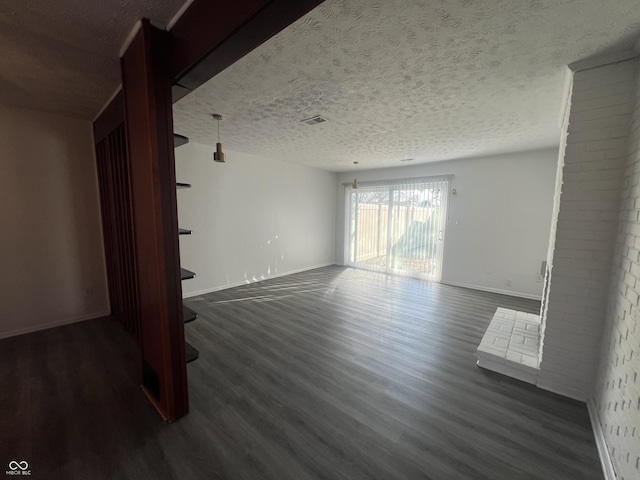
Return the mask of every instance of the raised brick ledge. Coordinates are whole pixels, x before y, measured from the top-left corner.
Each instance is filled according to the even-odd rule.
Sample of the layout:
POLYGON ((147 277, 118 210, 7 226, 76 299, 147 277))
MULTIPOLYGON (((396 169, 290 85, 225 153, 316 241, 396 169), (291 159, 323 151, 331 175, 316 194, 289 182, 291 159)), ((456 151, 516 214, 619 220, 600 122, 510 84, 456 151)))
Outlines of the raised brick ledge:
POLYGON ((502 308, 498 308, 477 350, 479 366, 535 385, 538 377, 540 361, 539 357, 540 337, 540 316, 533 314, 502 308))

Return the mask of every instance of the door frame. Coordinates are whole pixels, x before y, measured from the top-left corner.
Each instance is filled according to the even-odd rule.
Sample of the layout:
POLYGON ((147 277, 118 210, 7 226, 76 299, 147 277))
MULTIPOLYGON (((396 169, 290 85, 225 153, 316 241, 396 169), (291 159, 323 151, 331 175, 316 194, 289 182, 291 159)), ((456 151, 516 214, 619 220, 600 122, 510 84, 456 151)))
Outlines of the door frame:
POLYGON ((384 186, 389 188, 389 196, 387 226, 387 249, 385 266, 378 268, 374 267, 366 268, 351 261, 351 220, 353 213, 353 203, 350 196, 355 192, 351 183, 344 183, 345 191, 344 199, 345 203, 344 212, 343 264, 353 268, 358 268, 374 272, 405 276, 436 282, 441 282, 444 265, 444 253, 446 246, 446 225, 450 215, 449 209, 452 192, 452 184, 453 174, 426 177, 409 178, 394 180, 384 180, 368 182, 359 182, 359 187, 364 189, 369 186, 384 186), (392 268, 390 251, 391 247, 393 216, 394 191, 400 191, 402 187, 411 184, 430 183, 433 182, 444 182, 447 188, 442 197, 445 203, 443 218, 439 220, 437 236, 438 249, 436 250, 439 270, 435 279, 433 276, 392 268))

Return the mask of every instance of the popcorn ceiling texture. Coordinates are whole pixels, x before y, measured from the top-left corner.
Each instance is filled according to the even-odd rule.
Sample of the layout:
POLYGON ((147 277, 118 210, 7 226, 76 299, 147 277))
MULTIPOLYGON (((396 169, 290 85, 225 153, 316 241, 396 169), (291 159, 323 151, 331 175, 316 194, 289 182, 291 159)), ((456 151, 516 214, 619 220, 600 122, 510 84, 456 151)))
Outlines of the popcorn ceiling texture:
MULTIPOLYGON (((635 0, 617 0, 603 5, 602 0, 495 0, 484 2, 465 0, 329 0, 176 105, 176 129, 200 143, 214 144, 213 121, 209 115, 217 111, 227 116, 222 126, 225 147, 334 170, 349 170, 354 160, 362 161, 362 169, 395 164, 401 158, 416 158, 416 162, 505 152, 558 145, 559 131, 557 125, 563 81, 563 65, 608 49, 632 46, 640 27, 640 11, 635 0), (297 122, 317 114, 325 115, 330 121, 310 128, 297 122)), ((1 0, 0 5, 0 103, 92 119, 120 82, 118 50, 138 18, 148 16, 156 25, 166 25, 182 4, 184 0, 93 0, 73 1, 1 0)))
POLYGON ((92 120, 120 83, 119 49, 138 19, 145 16, 157 25, 166 25, 185 0, 83 0, 79 1, 65 0, 1 0, 0 5, 0 104, 53 112, 92 120))
POLYGON ((635 0, 617 0, 604 6, 600 0, 554 0, 477 2, 469 0, 425 1, 392 0, 329 0, 173 106, 175 129, 197 143, 215 144, 213 112, 225 114, 221 127, 223 145, 231 149, 337 171, 351 170, 353 161, 361 161, 360 168, 388 167, 407 157, 419 162, 485 155, 557 146, 560 138, 559 117, 566 64, 609 50, 633 47, 640 28, 640 11, 635 0), (310 127, 298 121, 319 114, 329 121, 310 127))

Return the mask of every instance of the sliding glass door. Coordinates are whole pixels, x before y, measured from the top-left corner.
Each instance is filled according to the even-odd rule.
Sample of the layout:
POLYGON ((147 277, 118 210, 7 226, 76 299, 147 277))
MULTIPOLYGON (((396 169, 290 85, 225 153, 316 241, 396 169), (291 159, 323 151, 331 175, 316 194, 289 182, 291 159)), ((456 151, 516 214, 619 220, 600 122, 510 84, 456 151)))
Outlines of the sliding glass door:
POLYGON ((377 271, 409 275, 436 281, 441 279, 442 257, 449 190, 450 176, 397 181, 362 183, 357 190, 348 185, 346 189, 346 203, 347 233, 346 244, 348 265, 377 271))

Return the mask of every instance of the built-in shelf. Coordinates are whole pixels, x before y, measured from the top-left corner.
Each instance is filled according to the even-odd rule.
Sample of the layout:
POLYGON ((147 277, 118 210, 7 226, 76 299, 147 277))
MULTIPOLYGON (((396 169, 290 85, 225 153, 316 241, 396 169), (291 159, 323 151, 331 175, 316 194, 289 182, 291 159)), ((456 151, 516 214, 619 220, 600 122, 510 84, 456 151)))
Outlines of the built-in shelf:
POLYGON ((187 307, 183 305, 183 315, 184 323, 188 323, 197 319, 199 315, 198 314, 198 313, 188 307, 187 307))
POLYGON ((195 360, 199 357, 199 352, 197 349, 187 342, 185 342, 185 349, 186 363, 189 363, 195 360))
POLYGON ((196 274, 193 272, 189 270, 182 268, 181 269, 181 280, 185 280, 195 278, 196 274))
POLYGON ((186 144, 189 143, 189 139, 186 137, 182 135, 176 134, 174 132, 174 148, 176 148, 186 144))
MULTIPOLYGON (((189 363, 195 360, 199 357, 199 351, 189 343, 185 341, 185 351, 186 363, 189 363)), ((183 305, 183 320, 185 324, 193 321, 198 318, 198 313, 188 307, 183 305)), ((188 138, 182 135, 174 134, 174 147, 179 147, 189 142, 188 138)), ((181 268, 181 280, 185 280, 194 278, 197 275, 193 272, 184 268, 181 268)), ((186 183, 176 182, 176 189, 182 189, 191 188, 191 184, 186 183)), ((192 235, 192 230, 184 228, 179 228, 179 235, 192 235)))

